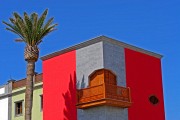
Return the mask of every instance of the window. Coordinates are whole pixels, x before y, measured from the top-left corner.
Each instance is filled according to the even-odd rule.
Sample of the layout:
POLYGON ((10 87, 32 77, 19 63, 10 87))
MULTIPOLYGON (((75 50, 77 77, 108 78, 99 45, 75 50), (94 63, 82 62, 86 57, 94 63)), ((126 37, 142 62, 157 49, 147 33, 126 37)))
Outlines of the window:
POLYGON ((40 95, 40 100, 41 104, 40 102, 41 108, 41 112, 43 109, 43 95, 40 95))
POLYGON ((17 116, 22 115, 23 111, 23 101, 18 101, 20 102, 15 102, 15 116, 17 116))
POLYGON ((159 99, 155 96, 153 95, 149 97, 149 101, 154 105, 158 104, 159 103, 159 99))

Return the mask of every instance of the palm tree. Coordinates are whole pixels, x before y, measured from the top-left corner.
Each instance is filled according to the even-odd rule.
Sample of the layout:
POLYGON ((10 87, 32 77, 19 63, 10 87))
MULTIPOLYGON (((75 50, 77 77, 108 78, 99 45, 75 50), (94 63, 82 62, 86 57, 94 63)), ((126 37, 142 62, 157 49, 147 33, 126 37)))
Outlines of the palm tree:
POLYGON ((26 62, 27 60, 27 75, 26 82, 25 101, 25 120, 31 120, 31 115, 33 100, 33 77, 35 74, 35 63, 38 59, 39 55, 39 50, 38 46, 42 41, 42 40, 46 35, 55 30, 55 26, 56 28, 57 24, 52 24, 54 19, 55 18, 50 18, 46 23, 45 20, 48 13, 48 9, 47 8, 39 18, 37 13, 33 13, 30 15, 29 15, 25 12, 24 11, 24 15, 22 18, 17 12, 13 13, 13 18, 9 18, 10 23, 5 22, 3 21, 4 24, 7 25, 7 30, 12 32, 18 35, 20 38, 15 41, 20 41, 25 43, 26 46, 24 52, 24 58, 26 62))

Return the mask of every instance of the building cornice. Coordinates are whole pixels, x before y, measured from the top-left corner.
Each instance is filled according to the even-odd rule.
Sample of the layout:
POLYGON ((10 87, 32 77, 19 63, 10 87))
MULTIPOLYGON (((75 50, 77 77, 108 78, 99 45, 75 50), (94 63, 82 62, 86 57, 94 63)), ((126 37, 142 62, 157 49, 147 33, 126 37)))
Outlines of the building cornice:
MULTIPOLYGON (((23 88, 16 89, 11 92, 13 93, 8 93, 0 96, 0 100, 1 99, 9 97, 12 97, 14 95, 25 93, 25 87, 21 87, 23 88)), ((35 90, 43 87, 43 83, 41 82, 36 84, 35 83, 34 90, 35 90)))
POLYGON ((81 43, 70 47, 64 49, 50 54, 46 55, 42 57, 41 56, 41 60, 43 60, 43 61, 54 57, 74 50, 80 49, 87 46, 100 42, 108 42, 113 44, 118 45, 124 48, 126 48, 139 52, 155 57, 161 59, 163 56, 159 54, 146 50, 143 49, 129 44, 113 39, 105 36, 101 36, 94 38, 81 43))

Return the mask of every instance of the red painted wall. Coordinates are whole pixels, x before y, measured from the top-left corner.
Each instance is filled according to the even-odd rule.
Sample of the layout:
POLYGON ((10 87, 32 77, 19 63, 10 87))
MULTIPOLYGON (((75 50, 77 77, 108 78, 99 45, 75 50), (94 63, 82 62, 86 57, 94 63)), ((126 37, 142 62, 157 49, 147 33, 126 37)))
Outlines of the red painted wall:
POLYGON ((77 111, 75 106, 76 102, 76 78, 75 74, 76 66, 76 53, 77 52, 73 51, 52 58, 47 60, 43 61, 43 103, 44 101, 43 108, 43 120, 77 120, 77 111))
POLYGON ((131 88, 132 104, 132 105, 128 110, 128 114, 129 120, 165 120, 164 109, 163 93, 162 84, 161 67, 161 63, 160 59, 141 53, 132 50, 126 49, 125 50, 126 70, 126 76, 127 86, 131 88), (149 99, 150 95, 154 95, 158 97, 159 101, 159 103, 155 105, 149 102, 149 99))

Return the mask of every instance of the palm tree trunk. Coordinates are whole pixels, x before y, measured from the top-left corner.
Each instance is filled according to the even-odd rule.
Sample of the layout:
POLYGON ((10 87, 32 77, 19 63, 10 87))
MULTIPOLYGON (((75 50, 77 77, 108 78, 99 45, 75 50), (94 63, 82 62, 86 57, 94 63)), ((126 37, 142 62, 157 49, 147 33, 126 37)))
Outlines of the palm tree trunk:
POLYGON ((27 71, 26 86, 25 101, 25 120, 31 120, 31 117, 32 113, 31 115, 32 110, 33 100, 33 79, 34 75, 35 63, 34 61, 27 61, 27 71))

